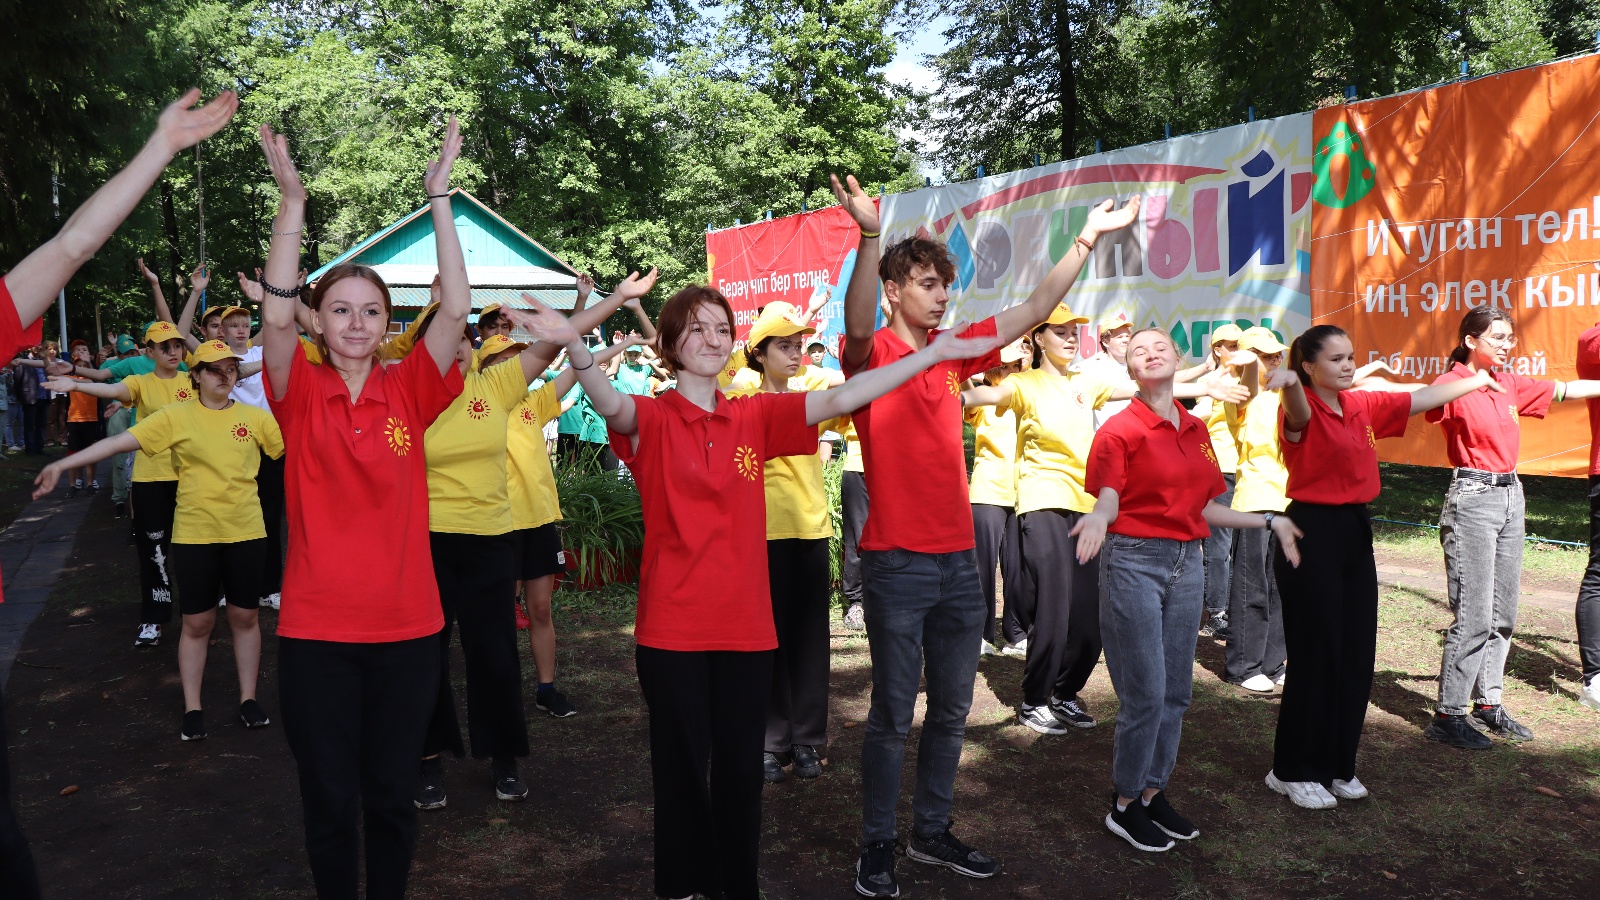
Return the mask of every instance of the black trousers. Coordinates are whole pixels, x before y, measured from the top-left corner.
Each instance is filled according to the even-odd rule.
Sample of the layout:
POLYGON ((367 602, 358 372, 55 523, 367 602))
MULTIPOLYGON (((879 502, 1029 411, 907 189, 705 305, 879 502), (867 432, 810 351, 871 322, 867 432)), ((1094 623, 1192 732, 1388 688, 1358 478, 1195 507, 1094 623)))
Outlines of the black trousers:
POLYGON ((1287 655, 1295 662, 1295 678, 1285 681, 1275 742, 1274 773, 1285 782, 1315 781, 1329 788, 1334 779, 1349 780, 1355 776, 1356 757, 1373 682, 1377 628, 1378 588, 1369 514, 1365 505, 1317 505, 1294 501, 1285 512, 1306 535, 1299 542, 1302 558, 1299 567, 1290 566, 1280 546, 1274 553, 1275 574, 1281 594, 1287 655))
POLYGON ((1225 654, 1225 677, 1230 683, 1239 684, 1258 674, 1275 679, 1282 671, 1285 659, 1282 603, 1274 570, 1274 556, 1278 541, 1269 529, 1237 529, 1235 533, 1231 588, 1228 607, 1230 632, 1225 654))
POLYGON ((864 601, 859 550, 859 541, 867 517, 869 502, 863 473, 845 471, 841 473, 842 555, 842 592, 846 606, 864 601))
POLYGON ((417 834, 417 811, 413 803, 419 772, 418 762, 437 686, 438 641, 432 636, 400 642, 359 644, 279 638, 280 706, 285 734, 298 768, 307 850, 319 899, 344 900, 358 897, 360 837, 364 830, 367 899, 403 898, 417 834))
POLYGON ((1101 654, 1098 557, 1083 565, 1075 557, 1077 539, 1069 535, 1082 514, 1063 510, 1050 509, 1027 512, 1019 516, 1023 563, 1036 592, 1034 618, 1029 636, 1023 679, 1023 703, 1034 707, 1048 704, 1053 696, 1063 700, 1072 699, 1084 687, 1101 654))
POLYGON ((649 712, 654 815, 654 890, 659 897, 680 898, 698 893, 728 900, 759 897, 757 872, 761 829, 762 743, 774 652, 670 651, 640 646, 636 648, 636 672, 649 712))
POLYGON ((778 644, 773 660, 771 699, 768 707, 765 750, 776 753, 788 753, 793 745, 826 746, 827 738, 830 648, 829 615, 830 586, 829 539, 780 539, 767 541, 770 590, 778 644))
POLYGON ((1576 605, 1576 618, 1582 674, 1585 682, 1600 674, 1600 476, 1591 475, 1589 479, 1590 549, 1588 566, 1581 583, 1576 605))
POLYGON ((43 453, 45 430, 49 409, 49 400, 42 400, 31 403, 23 403, 24 436, 23 440, 25 453, 35 455, 43 453))
POLYGON ((1032 594, 1027 588, 1031 583, 1023 571, 1019 519, 1011 507, 974 503, 972 507, 976 543, 975 548, 980 584, 987 607, 983 638, 989 644, 996 644, 995 615, 997 596, 995 572, 998 564, 1004 600, 1004 611, 999 634, 1007 644, 1015 644, 1026 638, 1033 616, 1033 603, 1024 597, 1032 594))
POLYGON ((285 492, 284 478, 285 468, 285 458, 272 459, 263 453, 257 479, 258 493, 266 530, 266 547, 259 589, 263 597, 281 592, 283 567, 285 492))
POLYGON ((8 745, 8 733, 5 726, 3 693, 0 693, 0 896, 22 900, 37 900, 41 893, 36 867, 28 844, 10 804, 10 787, 8 745))
POLYGON ((172 619, 173 605, 171 567, 171 535, 179 482, 173 481, 134 481, 130 487, 136 548, 140 560, 141 624, 168 624, 172 619))
POLYGON ((452 626, 459 623, 466 672, 468 730, 474 759, 529 756, 528 730, 523 701, 521 661, 518 651, 515 618, 515 544, 511 534, 490 536, 429 532, 433 561, 446 625, 436 638, 440 648, 438 664, 439 689, 424 756, 450 750, 463 755, 449 669, 449 648, 452 626))

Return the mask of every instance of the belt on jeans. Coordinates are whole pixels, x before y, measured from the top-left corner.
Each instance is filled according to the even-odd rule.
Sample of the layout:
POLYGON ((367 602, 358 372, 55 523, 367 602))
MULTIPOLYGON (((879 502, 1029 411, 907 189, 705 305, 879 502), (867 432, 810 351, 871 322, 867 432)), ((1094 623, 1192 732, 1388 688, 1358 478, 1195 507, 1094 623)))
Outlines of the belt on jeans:
POLYGON ((1516 473, 1495 473, 1481 470, 1466 468, 1456 468, 1453 475, 1457 478, 1466 479, 1495 486, 1510 486, 1518 483, 1518 477, 1516 473))

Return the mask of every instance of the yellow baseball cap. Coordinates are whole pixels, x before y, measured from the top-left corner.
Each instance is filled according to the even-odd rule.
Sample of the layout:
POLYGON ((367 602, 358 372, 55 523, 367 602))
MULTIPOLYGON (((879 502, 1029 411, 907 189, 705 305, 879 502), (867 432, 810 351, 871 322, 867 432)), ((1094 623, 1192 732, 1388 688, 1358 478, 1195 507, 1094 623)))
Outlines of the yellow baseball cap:
POLYGON ((496 303, 490 303, 482 308, 479 314, 479 319, 480 323, 484 319, 499 311, 502 307, 502 304, 496 303))
POLYGON ((1107 334, 1125 327, 1132 327, 1133 323, 1125 313, 1120 312, 1115 315, 1102 320, 1098 327, 1098 335, 1103 338, 1107 334))
POLYGON ((752 348, 759 346, 762 341, 771 337, 785 337, 800 334, 807 335, 815 333, 815 328, 797 321, 801 311, 791 303, 779 301, 767 304, 752 327, 747 342, 747 347, 752 348))
POLYGON ((1239 349, 1256 351, 1269 354, 1284 352, 1289 348, 1281 342, 1272 331, 1262 326, 1255 326, 1243 331, 1239 339, 1239 349))
POLYGON ((240 359, 225 342, 218 340, 203 342, 189 355, 189 361, 194 364, 211 363, 227 359, 240 359))
POLYGON ((1227 323, 1213 330, 1210 342, 1211 346, 1224 341, 1238 341, 1245 332, 1233 323, 1227 323))
POLYGON ((247 316, 251 315, 251 311, 245 307, 234 305, 225 307, 222 309, 222 317, 225 321, 229 317, 238 314, 243 314, 247 316))
POLYGON ((1090 321, 1088 317, 1074 313, 1067 304, 1061 303, 1053 310, 1048 318, 1041 324, 1048 326, 1067 324, 1085 324, 1090 321))
POLYGON ((172 323, 164 321, 157 321, 150 324, 145 333, 145 342, 150 343, 161 343, 171 340, 183 340, 182 335, 172 323))
POLYGON ((475 352, 475 366, 480 369, 488 359, 510 350, 520 352, 528 347, 528 343, 514 342, 507 336, 502 334, 495 334, 485 339, 482 344, 475 352))

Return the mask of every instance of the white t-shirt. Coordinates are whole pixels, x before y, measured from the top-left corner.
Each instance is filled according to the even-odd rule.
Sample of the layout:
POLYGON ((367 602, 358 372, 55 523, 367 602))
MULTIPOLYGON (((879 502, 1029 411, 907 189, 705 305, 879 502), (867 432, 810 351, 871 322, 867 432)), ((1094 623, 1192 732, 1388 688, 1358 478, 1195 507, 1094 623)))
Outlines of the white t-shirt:
MULTIPOLYGON (((239 402, 271 411, 265 392, 264 373, 258 373, 252 376, 238 380, 230 394, 231 398, 239 402)), ((258 363, 262 360, 263 347, 252 345, 240 357, 242 363, 258 363)))
MULTIPOLYGON (((1137 383, 1129 374, 1125 365, 1116 363, 1110 355, 1102 349, 1092 357, 1078 363, 1083 371, 1091 372, 1113 387, 1124 387, 1137 390, 1137 383)), ((1094 413, 1094 426, 1097 430, 1112 416, 1126 409, 1131 401, 1127 400, 1107 402, 1094 413)))

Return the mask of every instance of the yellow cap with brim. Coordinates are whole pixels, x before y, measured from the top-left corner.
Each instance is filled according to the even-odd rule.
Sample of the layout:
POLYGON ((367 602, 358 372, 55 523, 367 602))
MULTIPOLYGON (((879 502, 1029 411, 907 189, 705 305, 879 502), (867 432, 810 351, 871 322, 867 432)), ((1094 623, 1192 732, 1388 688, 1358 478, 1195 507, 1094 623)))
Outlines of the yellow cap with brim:
POLYGON ((225 321, 229 317, 238 314, 243 314, 247 316, 251 315, 251 311, 244 307, 235 305, 222 308, 222 317, 225 321))
POLYGON ((1131 328, 1134 324, 1125 314, 1120 312, 1115 315, 1101 321, 1098 327, 1098 335, 1103 338, 1107 334, 1125 327, 1131 328))
POLYGON ((520 352, 528 347, 528 343, 516 342, 512 341, 508 336, 501 334, 495 334, 485 339, 482 344, 475 352, 475 366, 481 369, 486 361, 500 354, 513 350, 520 352))
POLYGON ((1243 331, 1239 339, 1239 349, 1271 354, 1284 352, 1289 348, 1281 342, 1272 331, 1262 326, 1255 326, 1243 331))
POLYGON ((182 335, 172 323, 164 321, 158 321, 150 324, 145 333, 145 342, 150 343, 161 343, 171 340, 183 340, 182 335))
POLYGON ((496 303, 490 303, 482 308, 479 314, 479 319, 480 323, 484 319, 496 313, 502 308, 502 304, 496 303))
POLYGON ((189 355, 189 359, 192 364, 204 364, 217 362, 226 359, 240 359, 226 343, 219 340, 203 342, 189 355))
POLYGON ((409 335, 414 342, 418 333, 426 322, 436 313, 440 306, 439 302, 432 302, 407 326, 404 334, 409 335))
POLYGON ((1024 351, 1023 340, 1018 340, 1000 349, 999 353, 1000 359, 1003 364, 1007 364, 1025 359, 1029 355, 1024 351))
POLYGON ((1239 341, 1244 332, 1237 324, 1227 323, 1216 328, 1212 333, 1210 344, 1213 346, 1220 342, 1227 341, 1239 341))
POLYGON ((799 309, 790 303, 780 301, 767 304, 751 329, 747 342, 747 347, 754 348, 768 338, 815 334, 815 328, 796 321, 800 313, 799 309))
POLYGON ((1052 311, 1050 315, 1041 325, 1050 326, 1068 324, 1085 324, 1090 321, 1088 317, 1074 313, 1065 303, 1061 303, 1052 311))

